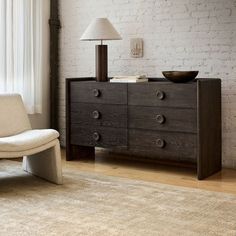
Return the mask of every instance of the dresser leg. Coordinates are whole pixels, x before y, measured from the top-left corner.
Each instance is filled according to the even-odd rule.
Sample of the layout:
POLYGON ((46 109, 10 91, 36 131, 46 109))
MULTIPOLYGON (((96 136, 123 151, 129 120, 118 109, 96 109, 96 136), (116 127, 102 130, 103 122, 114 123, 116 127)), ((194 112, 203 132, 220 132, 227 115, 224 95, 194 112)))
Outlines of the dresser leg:
POLYGON ((66 150, 66 160, 68 161, 78 159, 95 159, 95 147, 90 147, 74 145, 70 145, 66 150))

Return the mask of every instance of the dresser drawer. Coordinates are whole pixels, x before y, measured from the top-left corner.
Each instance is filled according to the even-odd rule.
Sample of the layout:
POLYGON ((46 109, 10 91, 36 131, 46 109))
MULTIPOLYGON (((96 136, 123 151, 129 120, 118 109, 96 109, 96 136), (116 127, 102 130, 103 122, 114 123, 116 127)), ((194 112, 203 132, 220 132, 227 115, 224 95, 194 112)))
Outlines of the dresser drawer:
POLYGON ((158 83, 152 82, 147 83, 131 84, 128 85, 128 104, 131 105, 149 106, 172 107, 196 108, 197 104, 197 83, 194 82, 190 83, 180 84, 165 82, 158 83))
POLYGON ((156 130, 175 131, 184 132, 197 133, 197 118, 196 109, 167 108, 161 107, 155 107, 133 106, 129 106, 128 111, 128 121, 129 119, 128 127, 130 128, 141 129, 156 130))
POLYGON ((118 105, 96 104, 76 103, 72 103, 71 106, 71 123, 74 124, 78 124, 82 126, 103 126, 108 127, 127 128, 127 106, 123 105, 118 105))
POLYGON ((102 82, 86 81, 81 82, 75 81, 71 83, 70 89, 71 93, 70 94, 71 102, 91 103, 112 104, 127 104, 127 84, 115 84, 102 82))
POLYGON ((117 130, 116 128, 100 127, 80 126, 76 124, 72 124, 71 127, 71 144, 85 146, 94 146, 107 148, 122 147, 127 147, 127 129, 118 128, 117 130))
POLYGON ((196 160, 197 154, 197 137, 195 134, 179 133, 164 132, 160 131, 159 132, 153 131, 144 131, 140 130, 130 129, 129 132, 129 148, 135 150, 145 150, 152 151, 160 157, 172 158, 175 157, 178 159, 183 159, 196 160))

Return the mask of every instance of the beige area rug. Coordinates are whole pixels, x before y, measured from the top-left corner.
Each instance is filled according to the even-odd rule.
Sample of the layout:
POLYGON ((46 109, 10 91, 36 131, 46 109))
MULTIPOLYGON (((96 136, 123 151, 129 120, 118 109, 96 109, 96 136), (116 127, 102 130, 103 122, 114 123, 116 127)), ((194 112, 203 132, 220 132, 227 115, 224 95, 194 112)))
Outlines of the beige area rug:
POLYGON ((105 176, 100 174, 85 172, 80 172, 68 167, 64 170, 64 185, 58 186, 26 174, 21 169, 21 163, 12 161, 0 160, 0 236, 6 236, 29 235, 34 236, 63 235, 67 236, 78 235, 84 236, 88 235, 111 236, 115 235, 140 236, 158 235, 169 236, 213 235, 236 236, 236 195, 225 194, 200 190, 132 180, 123 178, 105 176))

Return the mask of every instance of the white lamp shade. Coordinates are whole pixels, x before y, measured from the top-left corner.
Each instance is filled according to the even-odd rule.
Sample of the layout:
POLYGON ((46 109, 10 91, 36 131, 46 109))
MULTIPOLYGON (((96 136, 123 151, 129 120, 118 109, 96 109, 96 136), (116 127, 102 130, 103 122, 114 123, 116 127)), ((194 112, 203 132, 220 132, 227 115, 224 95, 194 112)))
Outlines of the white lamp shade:
POLYGON ((118 40, 122 39, 118 32, 116 30, 107 18, 97 18, 93 20, 87 28, 81 37, 80 40, 86 41, 95 40, 118 40))

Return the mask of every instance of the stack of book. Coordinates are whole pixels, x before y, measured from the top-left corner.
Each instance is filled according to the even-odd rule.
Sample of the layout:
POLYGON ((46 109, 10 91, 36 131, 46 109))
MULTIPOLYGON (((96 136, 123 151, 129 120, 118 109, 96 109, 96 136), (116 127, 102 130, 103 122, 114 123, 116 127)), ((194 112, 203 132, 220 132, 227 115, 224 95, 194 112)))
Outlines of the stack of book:
POLYGON ((148 78, 144 75, 136 75, 134 76, 116 76, 111 79, 110 78, 110 82, 119 83, 133 83, 144 82, 148 82, 148 78))

